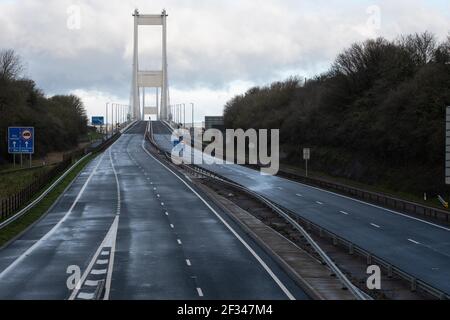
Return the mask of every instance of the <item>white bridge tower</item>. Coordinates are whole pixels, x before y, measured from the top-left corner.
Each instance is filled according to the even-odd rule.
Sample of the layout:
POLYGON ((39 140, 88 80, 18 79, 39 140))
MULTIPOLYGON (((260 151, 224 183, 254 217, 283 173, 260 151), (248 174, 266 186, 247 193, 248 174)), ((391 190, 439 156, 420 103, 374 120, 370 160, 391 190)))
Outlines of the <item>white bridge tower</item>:
POLYGON ((168 99, 167 55, 166 26, 167 13, 164 9, 161 14, 142 14, 136 9, 133 15, 134 19, 134 44, 132 86, 131 95, 132 117, 137 120, 141 119, 146 115, 154 114, 159 116, 159 120, 169 120, 168 99), (147 71, 139 70, 138 52, 139 48, 138 39, 138 30, 140 25, 149 26, 162 26, 162 66, 161 70, 147 71), (145 101, 142 107, 142 112, 140 112, 140 89, 144 93, 146 88, 156 88, 157 90, 161 89, 160 99, 160 103, 157 102, 156 107, 145 107, 145 101), (160 108, 158 109, 158 103, 160 108))

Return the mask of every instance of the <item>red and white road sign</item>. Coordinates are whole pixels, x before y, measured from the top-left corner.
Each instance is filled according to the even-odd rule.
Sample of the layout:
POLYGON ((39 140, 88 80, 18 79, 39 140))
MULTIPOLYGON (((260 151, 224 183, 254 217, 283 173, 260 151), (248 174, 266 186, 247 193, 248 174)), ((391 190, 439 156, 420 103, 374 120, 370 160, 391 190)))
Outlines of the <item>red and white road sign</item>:
POLYGON ((23 139, 28 140, 32 138, 32 134, 31 131, 27 130, 24 130, 22 133, 22 135, 23 139))

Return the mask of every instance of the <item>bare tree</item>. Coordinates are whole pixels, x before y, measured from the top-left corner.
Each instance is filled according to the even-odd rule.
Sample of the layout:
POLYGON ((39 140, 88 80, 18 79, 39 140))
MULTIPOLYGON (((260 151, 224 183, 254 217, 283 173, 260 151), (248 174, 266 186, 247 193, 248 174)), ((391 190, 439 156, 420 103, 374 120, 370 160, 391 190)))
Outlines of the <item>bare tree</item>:
POLYGON ((400 38, 398 42, 400 46, 401 46, 408 51, 414 61, 418 65, 423 65, 428 63, 432 61, 437 45, 435 36, 429 32, 425 32, 421 34, 416 33, 412 35, 405 36, 400 38))
POLYGON ((0 79, 16 79, 20 76, 23 71, 23 65, 20 56, 16 54, 14 50, 10 49, 6 50, 0 50, 0 79))

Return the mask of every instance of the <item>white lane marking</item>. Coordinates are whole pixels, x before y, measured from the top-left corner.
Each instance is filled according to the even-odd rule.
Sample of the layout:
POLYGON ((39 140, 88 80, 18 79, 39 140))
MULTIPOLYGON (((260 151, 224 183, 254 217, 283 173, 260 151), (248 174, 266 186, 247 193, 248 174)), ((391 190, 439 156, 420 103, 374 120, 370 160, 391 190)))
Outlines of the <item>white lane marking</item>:
POLYGON ((202 289, 198 287, 197 290, 198 295, 201 297, 205 296, 204 295, 202 289))
POLYGON ((284 189, 281 187, 277 187, 277 189, 282 190, 284 189))
POLYGON ((84 285, 89 286, 97 286, 99 282, 98 280, 86 280, 84 284, 84 285))
POLYGON ((108 264, 109 260, 110 259, 100 259, 96 261, 96 264, 101 265, 103 265, 108 264))
POLYGON ((11 270, 15 268, 22 260, 33 252, 36 248, 50 237, 56 230, 56 229, 60 227, 62 223, 66 221, 68 217, 72 212, 74 208, 80 199, 86 188, 89 183, 96 172, 100 164, 103 160, 105 154, 103 154, 83 185, 73 203, 69 209, 59 222, 41 238, 38 240, 29 248, 24 252, 6 268, 0 273, 0 279, 7 273, 11 270))
POLYGON ((321 192, 327 193, 356 202, 376 208, 385 211, 404 217, 413 220, 417 221, 442 229, 446 231, 450 231, 450 228, 446 228, 446 227, 429 222, 415 217, 409 216, 405 214, 386 208, 381 207, 377 205, 369 203, 356 199, 349 197, 330 191, 311 186, 303 184, 299 182, 291 180, 288 180, 289 182, 297 184, 305 188, 309 188, 314 189, 321 192))
POLYGON ((94 293, 90 293, 80 292, 78 296, 78 298, 85 300, 92 300, 94 297, 94 293))
POLYGON ((213 207, 190 186, 173 171, 152 155, 146 150, 145 145, 145 140, 143 140, 141 146, 145 153, 174 175, 178 179, 198 197, 216 216, 245 247, 261 265, 279 287, 287 297, 291 300, 296 300, 292 294, 281 281, 267 265, 264 261, 242 237, 221 217, 213 207))
MULTIPOLYGON (((113 230, 113 234, 111 235, 108 243, 107 244, 111 249, 111 253, 110 257, 109 262, 108 272, 105 285, 105 289, 104 300, 108 300, 109 298, 111 283, 112 279, 112 275, 114 264, 114 258, 115 254, 116 242, 118 227, 120 211, 121 199, 121 194, 119 181, 117 172, 113 162, 111 158, 111 164, 114 174, 116 182, 117 192, 117 198, 118 208, 116 217, 115 222, 116 224, 113 230)), ((110 150, 111 153, 111 147, 110 150)))
POLYGON ((376 224, 372 223, 370 223, 370 225, 376 228, 380 228, 380 226, 376 224))
POLYGON ((180 239, 177 239, 178 244, 181 245, 182 245, 182 243, 180 239))
POLYGON ((106 256, 109 255, 109 251, 102 251, 101 254, 102 256, 106 256))
POLYGON ((172 225, 171 223, 170 226, 173 230, 174 226, 173 223, 172 225))
POLYGON ((160 196, 159 194, 156 195, 158 199, 160 196))
POLYGON ((191 266, 191 263, 189 259, 186 259, 186 264, 189 266, 191 266))
POLYGON ((166 214, 164 215, 169 216, 169 213, 167 212, 164 213, 166 214))
POLYGON ((341 211, 339 212, 345 215, 349 215, 350 214, 344 211, 341 211))
POLYGON ((161 206, 164 206, 164 202, 161 202, 161 206))
POLYGON ((114 165, 112 161, 111 152, 111 147, 109 150, 111 163, 114 174, 115 175, 117 191, 117 202, 118 206, 114 220, 107 234, 91 260, 85 272, 70 296, 68 300, 73 300, 76 296, 79 289, 88 276, 89 272, 93 274, 106 274, 107 272, 107 277, 105 285, 105 292, 104 299, 107 300, 109 296, 111 282, 111 278, 113 269, 114 257, 116 241, 118 226, 120 210, 120 205, 121 199, 120 188, 116 171, 114 165), (111 247, 110 254, 109 265, 108 269, 96 270, 91 270, 93 267, 99 255, 105 247, 111 247), (102 273, 95 273, 100 272, 102 273))
POLYGON ((420 244, 420 242, 418 242, 412 239, 409 239, 407 240, 415 244, 420 244))
POLYGON ((90 273, 90 274, 97 275, 102 275, 107 273, 107 269, 92 269, 90 273))
POLYGON ((301 197, 303 197, 303 195, 298 193, 297 192, 296 196, 301 197))
POLYGON ((322 205, 323 205, 323 203, 319 201, 316 201, 317 204, 322 205))

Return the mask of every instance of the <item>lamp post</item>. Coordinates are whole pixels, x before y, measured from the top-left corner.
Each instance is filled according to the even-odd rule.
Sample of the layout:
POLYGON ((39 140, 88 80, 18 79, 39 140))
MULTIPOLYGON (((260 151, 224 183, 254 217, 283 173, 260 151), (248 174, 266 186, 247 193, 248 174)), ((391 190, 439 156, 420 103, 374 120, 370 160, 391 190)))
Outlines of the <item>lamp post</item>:
POLYGON ((118 108, 118 104, 116 102, 115 106, 116 120, 116 132, 117 132, 119 120, 118 108))
POLYGON ((183 105, 183 127, 186 128, 186 124, 185 113, 185 103, 181 104, 183 105))
POLYGON ((108 137, 108 110, 109 102, 107 102, 106 105, 105 121, 105 130, 106 140, 108 137))
POLYGON ((189 103, 191 104, 192 114, 192 127, 194 130, 194 103, 189 103))
POLYGON ((192 126, 191 147, 191 163, 194 163, 194 159, 195 159, 194 155, 195 149, 194 151, 195 145, 194 146, 195 140, 195 135, 194 118, 194 103, 189 103, 191 104, 192 114, 192 121, 191 128, 192 126))
POLYGON ((115 134, 114 133, 114 103, 111 103, 111 135, 115 134))

